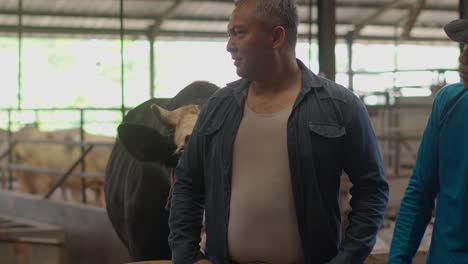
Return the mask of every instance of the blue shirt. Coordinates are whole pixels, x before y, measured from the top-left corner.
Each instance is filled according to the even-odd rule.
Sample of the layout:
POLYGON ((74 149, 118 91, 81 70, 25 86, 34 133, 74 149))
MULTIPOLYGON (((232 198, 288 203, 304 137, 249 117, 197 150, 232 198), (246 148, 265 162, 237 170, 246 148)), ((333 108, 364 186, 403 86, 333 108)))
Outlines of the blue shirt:
POLYGON ((427 263, 448 263, 468 263, 468 90, 460 83, 445 86, 436 96, 431 114, 420 145, 416 162, 413 173, 403 199, 395 228, 389 259, 389 263, 411 263, 427 226, 430 221, 436 198, 437 204, 431 244, 427 258, 427 263))

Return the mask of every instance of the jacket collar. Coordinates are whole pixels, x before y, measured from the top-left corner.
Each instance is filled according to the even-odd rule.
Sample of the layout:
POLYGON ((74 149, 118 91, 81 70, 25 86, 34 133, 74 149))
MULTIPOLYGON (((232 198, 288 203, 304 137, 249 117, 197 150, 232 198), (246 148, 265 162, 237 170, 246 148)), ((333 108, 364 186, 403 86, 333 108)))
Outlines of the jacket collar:
MULTIPOLYGON (((300 93, 303 95, 308 93, 313 88, 318 88, 323 86, 323 82, 319 77, 306 67, 304 63, 300 59, 296 59, 299 66, 301 70, 302 76, 302 85, 300 93)), ((233 91, 236 102, 241 106, 243 105, 247 92, 251 80, 243 78, 227 84, 226 87, 231 87, 233 91)))

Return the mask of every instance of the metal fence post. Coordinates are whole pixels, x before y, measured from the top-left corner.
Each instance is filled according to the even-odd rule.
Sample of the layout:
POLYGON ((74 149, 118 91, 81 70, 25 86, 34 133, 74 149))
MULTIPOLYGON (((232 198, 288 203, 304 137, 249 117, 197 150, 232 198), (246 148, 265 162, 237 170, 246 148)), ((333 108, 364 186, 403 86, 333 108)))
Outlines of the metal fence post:
MULTIPOLYGON (((82 201, 85 205, 87 203, 86 194, 86 180, 84 174, 86 170, 86 168, 85 159, 83 158, 80 163, 81 163, 81 173, 80 177, 81 179, 81 187, 82 201)), ((84 109, 80 109, 80 145, 81 153, 83 156, 85 152, 84 139, 85 141, 84 134, 84 109)))
MULTIPOLYGON (((12 164, 13 162, 13 152, 11 148, 12 146, 12 131, 11 126, 12 128, 11 111, 13 110, 9 109, 8 108, 7 114, 8 112, 8 123, 7 127, 8 143, 8 147, 10 150, 8 154, 8 164, 12 164)), ((8 189, 11 190, 13 189, 13 177, 12 168, 8 168, 8 189)))

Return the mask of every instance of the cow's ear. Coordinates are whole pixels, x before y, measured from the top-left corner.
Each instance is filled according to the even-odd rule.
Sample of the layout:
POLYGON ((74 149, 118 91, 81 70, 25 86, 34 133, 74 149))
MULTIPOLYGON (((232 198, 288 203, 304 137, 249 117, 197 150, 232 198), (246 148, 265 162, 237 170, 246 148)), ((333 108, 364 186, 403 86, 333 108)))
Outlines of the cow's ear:
POLYGON ((169 111, 155 104, 153 104, 152 103, 151 108, 152 113, 164 123, 169 126, 175 127, 177 124, 176 115, 171 111, 169 111))

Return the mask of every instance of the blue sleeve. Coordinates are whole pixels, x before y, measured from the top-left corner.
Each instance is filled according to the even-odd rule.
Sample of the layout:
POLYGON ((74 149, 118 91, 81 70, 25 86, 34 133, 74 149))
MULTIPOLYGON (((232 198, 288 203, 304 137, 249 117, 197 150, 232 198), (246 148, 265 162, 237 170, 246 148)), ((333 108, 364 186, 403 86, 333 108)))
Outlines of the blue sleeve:
POLYGON ((440 103, 440 93, 434 101, 433 108, 430 116, 421 142, 419 148, 417 158, 414 169, 402 201, 396 223, 389 256, 389 263, 394 264, 406 263, 410 264, 419 247, 422 237, 431 218, 436 196, 439 190, 438 177, 438 149, 439 119, 441 106, 440 103))
POLYGON ((176 179, 173 189, 169 219, 169 226, 170 230, 169 239, 169 243, 172 253, 172 263, 177 264, 184 264, 191 263, 204 258, 199 246, 202 225, 204 202, 204 188, 203 157, 204 139, 199 132, 204 114, 204 110, 200 114, 189 141, 179 161, 176 171, 176 179))

